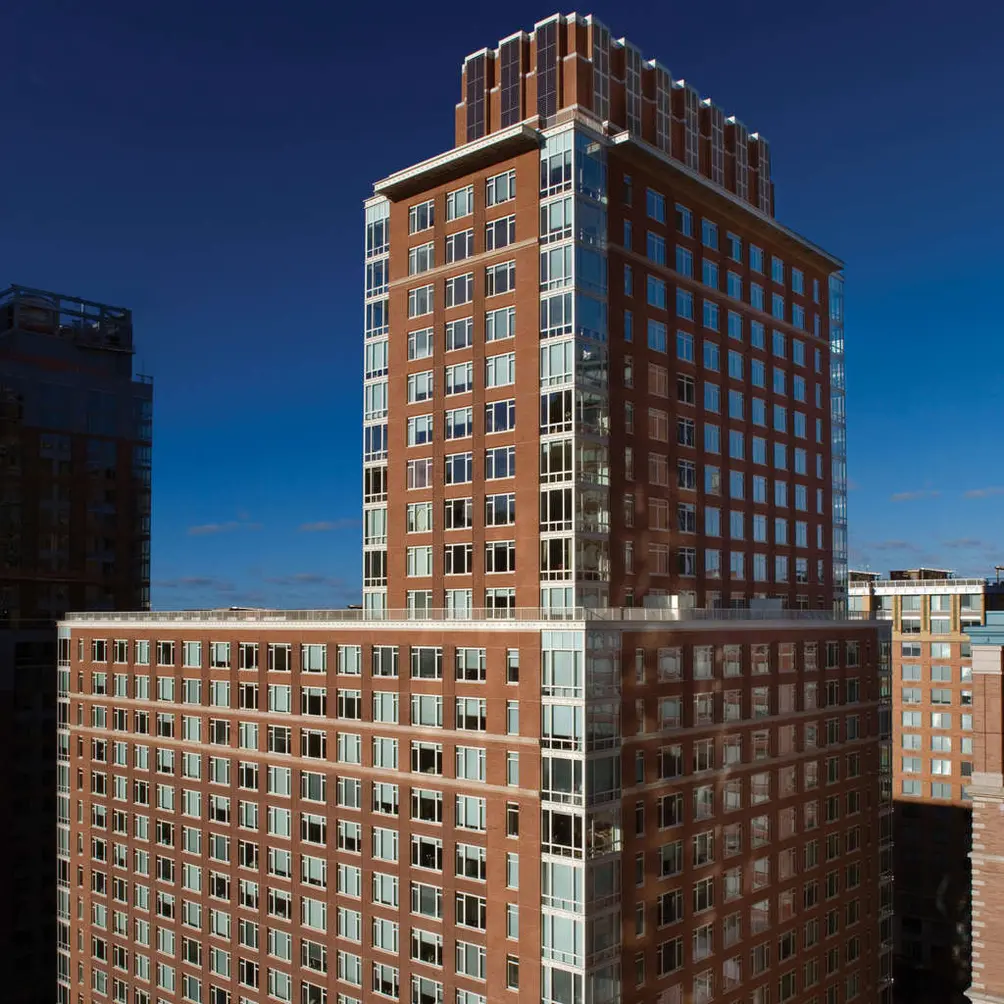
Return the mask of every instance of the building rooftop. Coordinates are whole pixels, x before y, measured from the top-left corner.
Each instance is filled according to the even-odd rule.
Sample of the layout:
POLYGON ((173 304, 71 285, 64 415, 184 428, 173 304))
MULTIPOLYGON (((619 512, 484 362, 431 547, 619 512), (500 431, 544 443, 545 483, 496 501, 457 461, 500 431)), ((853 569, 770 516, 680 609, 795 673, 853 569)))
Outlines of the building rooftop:
POLYGON ((11 285, 0 293, 0 336, 14 332, 56 336, 84 347, 132 353, 133 348, 132 315, 129 309, 19 285, 11 285))
POLYGON ((858 583, 875 582, 880 579, 882 573, 857 570, 848 570, 848 578, 850 583, 858 583))
POLYGON ((921 567, 912 569, 896 570, 891 570, 889 574, 890 580, 897 581, 906 580, 915 581, 938 580, 951 579, 955 578, 955 570, 921 567))
POLYGON ((229 608, 165 611, 68 612, 62 623, 72 626, 119 624, 124 625, 199 624, 277 624, 319 628, 348 625, 366 628, 387 625, 419 627, 432 623, 466 628, 490 626, 496 629, 502 625, 533 626, 557 623, 604 624, 672 624, 691 623, 746 624, 753 623, 826 625, 874 619, 868 612, 843 615, 827 610, 793 610, 770 607, 762 608, 723 609, 630 607, 579 607, 567 609, 517 608, 510 611, 475 609, 465 612, 435 609, 420 612, 404 609, 377 611, 349 608, 323 610, 255 608, 229 608))

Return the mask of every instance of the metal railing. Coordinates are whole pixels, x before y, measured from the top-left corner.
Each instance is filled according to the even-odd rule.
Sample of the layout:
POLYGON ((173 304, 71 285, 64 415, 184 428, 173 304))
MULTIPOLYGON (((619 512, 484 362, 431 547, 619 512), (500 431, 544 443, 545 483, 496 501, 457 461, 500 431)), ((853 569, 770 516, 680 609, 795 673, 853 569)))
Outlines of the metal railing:
POLYGON ((127 624, 194 623, 204 622, 259 623, 285 622, 308 623, 339 623, 440 622, 445 623, 486 621, 543 622, 764 622, 823 623, 879 619, 871 612, 859 610, 840 615, 828 610, 700 608, 675 609, 635 607, 579 607, 559 609, 522 607, 513 609, 475 608, 461 611, 439 608, 421 610, 395 609, 379 611, 356 609, 324 609, 218 608, 166 611, 132 611, 68 612, 62 620, 70 623, 107 622, 127 624))
POLYGON ((871 590, 877 588, 907 591, 925 587, 931 587, 943 585, 980 588, 982 589, 993 583, 984 578, 968 578, 941 577, 922 579, 888 579, 848 583, 849 594, 866 594, 871 590))

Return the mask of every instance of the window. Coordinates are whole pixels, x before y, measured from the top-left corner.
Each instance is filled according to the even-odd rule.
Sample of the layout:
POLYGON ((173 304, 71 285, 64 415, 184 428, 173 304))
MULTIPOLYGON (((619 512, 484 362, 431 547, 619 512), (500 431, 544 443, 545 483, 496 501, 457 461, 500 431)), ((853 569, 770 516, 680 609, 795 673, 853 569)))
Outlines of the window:
POLYGON ((666 261, 666 245, 665 238, 650 231, 647 232, 646 249, 648 258, 655 263, 661 265, 665 265, 666 261))
POLYGON ((678 203, 675 205, 676 219, 676 226, 677 230, 682 236, 693 237, 693 215, 690 209, 678 203))
POLYGON ((682 275, 689 278, 693 278, 694 272, 694 259, 693 252, 677 244, 675 252, 675 257, 676 271, 682 275))
POLYGON ((457 940, 456 945, 456 973, 483 981, 486 977, 486 947, 457 940))
POLYGON ((515 307, 509 306, 486 312, 486 329, 485 336, 486 342, 508 339, 515 336, 515 307))
POLYGON ((446 500, 444 504, 444 525, 446 530, 467 529, 473 525, 473 510, 471 498, 455 498, 446 500))
POLYGON ((432 399, 434 383, 432 370, 409 374, 407 380, 407 399, 409 404, 421 402, 432 399))
POLYGON ((515 287, 515 260, 500 264, 486 267, 485 272, 485 279, 486 283, 485 292, 486 297, 514 291, 515 287))
POLYGON ((413 234, 431 228, 434 224, 434 200, 428 200, 428 201, 409 207, 409 234, 413 234))
POLYGON ((649 188, 646 191, 646 211, 649 218, 661 223, 666 223, 666 204, 664 195, 649 188))
POLYGON ((431 442, 433 437, 433 420, 431 415, 410 416, 407 421, 407 446, 421 445, 431 442))
MULTIPOLYGON (((491 449, 485 451, 485 478, 489 480, 493 479, 510 478, 515 476, 515 446, 504 446, 491 449)), ((470 481, 470 475, 466 480, 470 481)))
POLYGON ((703 307, 703 314, 702 318, 704 327, 715 331, 719 330, 719 305, 709 300, 704 300, 702 305, 703 307))
POLYGON ((448 235, 445 240, 446 255, 445 259, 447 264, 458 262, 474 255, 474 233, 473 228, 448 235))
POLYGON ((702 283, 717 290, 719 287, 719 268, 717 263, 708 259, 702 259, 702 283))
MULTIPOLYGON (((690 362, 695 362, 694 349, 694 336, 685 332, 677 331, 677 358, 683 361, 690 362)), ((653 382, 650 377, 650 384, 653 382)))
POLYGON ((413 318, 433 313, 434 301, 434 286, 430 285, 408 290, 408 317, 413 318))
MULTIPOLYGON (((445 348, 448 352, 470 347, 473 342, 473 318, 469 317, 456 320, 447 321, 445 327, 445 348)), ((427 356, 432 354, 431 340, 432 336, 432 329, 428 329, 430 344, 427 356)), ((415 358, 422 358, 422 355, 415 358)))
POLYGON ((514 242, 516 238, 516 218, 514 214, 487 222, 485 226, 485 251, 501 250, 514 242))
POLYGON ((407 548, 406 575, 411 576, 428 576, 432 574, 432 545, 423 545, 421 546, 412 546, 407 548))
POLYGON ((470 215, 473 211, 473 184, 449 193, 446 198, 446 220, 450 221, 470 215))
POLYGON ((785 281, 785 268, 783 260, 775 255, 771 255, 771 277, 773 282, 783 285, 785 281))
POLYGON ((665 281, 652 275, 646 276, 646 289, 647 303, 651 306, 661 310, 665 310, 667 302, 665 281))
POLYGON ((471 302, 473 295, 473 272, 448 278, 445 283, 445 307, 450 308, 471 302))
MULTIPOLYGON (((473 411, 471 406, 447 410, 445 414, 445 436, 447 440, 466 438, 472 435, 473 425, 473 411)), ((411 435, 412 423, 428 419, 428 439, 423 441, 431 441, 432 435, 431 416, 420 416, 416 418, 408 418, 409 445, 413 445, 411 441, 411 435)))
POLYGON ((515 198, 516 171, 511 169, 491 177, 486 180, 486 206, 491 207, 511 200, 515 198))
POLYGON ((425 244, 410 248, 408 254, 408 276, 424 273, 435 267, 435 250, 433 241, 425 244))
POLYGON ((515 353, 510 353, 488 356, 485 361, 485 386, 489 388, 513 384, 515 380, 515 353))
POLYGON ((485 572, 487 573, 515 571, 515 541, 492 541, 485 544, 485 572))
POLYGON ((445 459, 445 481, 446 485, 468 483, 472 481, 472 456, 470 452, 447 455, 445 459))
POLYGON ((486 495, 485 526, 494 526, 511 525, 515 523, 515 493, 486 495))

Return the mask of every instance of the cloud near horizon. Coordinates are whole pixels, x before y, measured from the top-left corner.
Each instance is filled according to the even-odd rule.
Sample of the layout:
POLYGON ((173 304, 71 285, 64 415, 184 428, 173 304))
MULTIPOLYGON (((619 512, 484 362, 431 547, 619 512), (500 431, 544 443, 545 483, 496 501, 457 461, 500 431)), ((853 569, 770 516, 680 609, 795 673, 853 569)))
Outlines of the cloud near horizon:
POLYGON ((917 545, 909 541, 903 540, 894 539, 868 543, 862 550, 862 554, 869 548, 878 551, 904 551, 915 552, 919 550, 917 545))
POLYGON ((963 498, 972 499, 984 498, 1004 494, 1004 486, 991 486, 986 488, 973 489, 965 491, 963 498))
POLYGON ((344 589, 348 584, 342 579, 317 573, 304 572, 278 576, 266 576, 263 581, 277 585, 327 585, 344 589))
POLYGON ((253 530, 258 530, 262 528, 262 523, 242 519, 216 523, 201 524, 188 527, 187 534, 193 536, 205 536, 231 532, 242 529, 253 530))
POLYGON ((890 501, 895 502, 899 502, 915 500, 926 498, 936 497, 941 494, 940 490, 928 489, 922 489, 920 490, 906 491, 894 493, 890 496, 890 501))
POLYGON ((214 589, 221 592, 230 592, 235 589, 235 585, 228 581, 206 576, 185 576, 174 579, 153 580, 152 586, 156 588, 167 589, 214 589))
POLYGON ((361 525, 361 521, 357 518, 343 517, 333 520, 309 522, 303 523, 298 528, 300 532, 328 532, 346 529, 355 528, 361 525))
POLYGON ((313 572, 266 575, 260 570, 251 570, 236 583, 208 575, 196 574, 152 581, 155 609, 207 609, 236 606, 297 609, 337 609, 361 600, 361 586, 336 576, 313 572))

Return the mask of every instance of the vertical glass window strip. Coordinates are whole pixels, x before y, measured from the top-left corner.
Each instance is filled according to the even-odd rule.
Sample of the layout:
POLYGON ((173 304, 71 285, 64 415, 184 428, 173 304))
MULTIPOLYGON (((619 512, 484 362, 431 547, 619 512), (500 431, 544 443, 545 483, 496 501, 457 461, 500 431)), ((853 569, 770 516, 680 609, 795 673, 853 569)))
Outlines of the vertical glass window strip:
POLYGON ((641 53, 629 43, 624 43, 625 49, 625 88, 627 128, 629 132, 641 133, 641 118, 642 99, 641 92, 641 53))
MULTIPOLYGON (((378 493, 373 486, 386 483, 386 468, 369 466, 376 461, 385 460, 387 453, 386 393, 387 354, 386 340, 368 342, 364 356, 364 380, 382 377, 378 382, 365 383, 364 402, 364 505, 378 500, 378 493)), ((366 240, 367 278, 364 337, 368 340, 387 334, 387 286, 374 283, 371 271, 379 270, 386 276, 389 265, 389 204, 384 200, 366 206, 366 240)), ((382 587, 366 592, 365 602, 370 610, 385 606, 386 550, 364 550, 364 585, 382 587)))
POLYGON ((684 81, 674 81, 674 87, 683 90, 684 118, 684 162, 686 166, 699 172, 699 124, 698 111, 699 99, 696 90, 684 81))
POLYGON ((555 115, 558 107, 558 20, 554 18, 536 28, 537 54, 536 72, 538 84, 537 113, 546 120, 555 115))
POLYGON ((832 544, 834 604, 838 611, 846 611, 847 597, 847 520, 846 433, 844 365, 843 275, 836 271, 829 278, 829 308, 831 400, 832 484, 833 512, 832 544))
POLYGON ((667 153, 672 153, 671 99, 670 94, 672 83, 669 71, 653 62, 651 64, 655 69, 656 83, 655 135, 657 147, 667 153))
POLYGON ((735 192, 738 197, 748 201, 748 135, 746 127, 733 118, 729 120, 733 127, 733 135, 735 159, 735 192))
POLYGON ((725 181, 724 156, 724 115, 722 109, 709 102, 711 131, 711 180, 718 185, 724 185, 725 181))
POLYGON ((593 77, 593 113, 602 121, 609 120, 609 59, 610 37, 608 29, 593 20, 592 25, 593 50, 592 55, 593 77))
POLYGON ((522 98, 522 59, 523 37, 522 33, 516 37, 502 43, 500 47, 501 124, 503 128, 516 124, 523 119, 522 98))
POLYGON ((758 207, 761 212, 769 215, 771 210, 770 190, 771 174, 769 143, 757 134, 753 135, 757 139, 758 157, 758 207))
POLYGON ((487 57, 485 53, 480 53, 467 59, 466 64, 466 98, 467 126, 466 137, 468 143, 485 135, 485 97, 486 63, 487 57))
POLYGON ((366 238, 365 255, 367 259, 386 254, 389 250, 389 204, 384 202, 366 207, 366 238))

